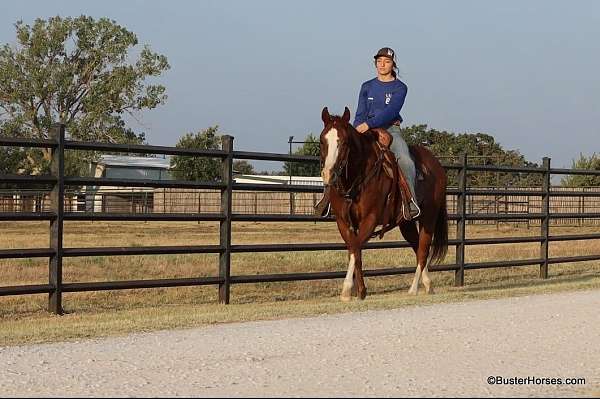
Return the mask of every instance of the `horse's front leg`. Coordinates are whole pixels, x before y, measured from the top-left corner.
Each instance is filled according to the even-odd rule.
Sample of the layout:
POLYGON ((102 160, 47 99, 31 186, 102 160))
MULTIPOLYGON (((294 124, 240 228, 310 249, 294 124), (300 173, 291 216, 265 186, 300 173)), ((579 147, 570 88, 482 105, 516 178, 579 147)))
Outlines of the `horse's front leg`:
POLYGON ((357 297, 362 300, 366 297, 367 293, 367 289, 364 280, 363 272, 362 267, 362 249, 359 248, 356 252, 355 259, 355 271, 354 276, 356 287, 357 297))
POLYGON ((352 289, 355 287, 359 299, 365 299, 367 291, 363 276, 362 265, 362 248, 370 237, 376 226, 376 217, 369 217, 364 220, 356 234, 348 228, 344 229, 340 229, 343 238, 347 245, 349 254, 349 261, 347 273, 343 285, 341 296, 341 301, 350 301, 352 293, 352 289))
POLYGON ((343 283, 342 292, 340 298, 343 301, 348 303, 351 299, 352 293, 354 286, 354 275, 356 260, 355 256, 352 251, 349 250, 349 262, 346 276, 343 283))
POLYGON ((362 270, 362 253, 361 248, 357 249, 349 249, 349 262, 346 276, 343 283, 342 292, 340 298, 342 301, 346 302, 350 301, 354 290, 359 299, 365 299, 367 291, 364 281, 362 270))

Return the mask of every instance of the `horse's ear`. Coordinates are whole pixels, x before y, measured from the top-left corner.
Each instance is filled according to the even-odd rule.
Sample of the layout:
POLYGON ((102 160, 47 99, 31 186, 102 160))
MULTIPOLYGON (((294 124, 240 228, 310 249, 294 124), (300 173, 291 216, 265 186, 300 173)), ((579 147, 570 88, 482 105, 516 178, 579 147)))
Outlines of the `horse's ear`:
POLYGON ((349 123, 350 117, 350 111, 347 106, 346 108, 345 106, 344 114, 343 112, 342 120, 347 123, 349 123))
POLYGON ((330 115, 327 107, 324 107, 322 111, 322 120, 326 125, 330 120, 330 115))

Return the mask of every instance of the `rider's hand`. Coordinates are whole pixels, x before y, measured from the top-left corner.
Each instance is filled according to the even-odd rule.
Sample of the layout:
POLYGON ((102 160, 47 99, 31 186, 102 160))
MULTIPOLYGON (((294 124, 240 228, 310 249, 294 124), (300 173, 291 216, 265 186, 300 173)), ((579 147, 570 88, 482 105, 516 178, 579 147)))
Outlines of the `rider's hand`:
POLYGON ((368 124, 365 122, 362 123, 356 127, 356 130, 361 134, 366 132, 369 128, 368 124))

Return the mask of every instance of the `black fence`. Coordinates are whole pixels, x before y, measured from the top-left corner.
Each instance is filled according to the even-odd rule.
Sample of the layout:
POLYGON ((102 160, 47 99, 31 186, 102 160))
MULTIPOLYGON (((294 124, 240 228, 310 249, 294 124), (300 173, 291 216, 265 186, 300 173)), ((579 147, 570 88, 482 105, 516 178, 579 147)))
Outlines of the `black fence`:
MULTIPOLYGON (((51 186, 50 210, 37 212, 0 212, 0 221, 46 220, 50 222, 50 244, 47 248, 13 249, 0 250, 0 259, 45 257, 49 258, 49 275, 48 284, 0 287, 0 295, 49 294, 49 312, 63 314, 62 293, 71 292, 184 286, 218 285, 218 301, 229 304, 231 284, 329 279, 345 278, 345 272, 324 272, 259 275, 230 275, 231 254, 236 253, 340 250, 347 249, 343 243, 248 245, 234 245, 231 241, 231 226, 233 222, 248 221, 277 222, 333 222, 334 218, 320 218, 308 215, 257 215, 232 213, 232 194, 234 190, 247 191, 320 192, 321 188, 313 186, 291 185, 270 185, 233 183, 233 159, 305 162, 318 162, 317 157, 253 152, 233 151, 233 136, 223 136, 222 150, 198 150, 159 146, 94 143, 65 140, 64 125, 53 125, 49 140, 32 140, 0 138, 0 146, 49 148, 51 152, 51 176, 0 175, 0 182, 29 186, 42 184, 51 186), (64 177, 64 150, 85 150, 130 153, 183 155, 217 158, 221 159, 223 176, 219 182, 159 181, 155 180, 71 177, 64 177), (76 212, 65 211, 64 204, 65 187, 86 185, 101 186, 217 189, 221 191, 221 213, 203 213, 131 214, 76 212), (218 221, 220 225, 220 241, 218 245, 188 246, 64 248, 63 243, 63 224, 65 220, 100 221, 218 221), (198 254, 219 253, 219 274, 211 277, 123 281, 63 283, 62 260, 67 257, 167 254, 198 254)), ((595 239, 600 239, 600 234, 586 234, 551 236, 549 232, 550 220, 562 218, 600 218, 600 213, 550 213, 550 196, 600 196, 600 193, 551 191, 550 178, 552 174, 600 176, 600 171, 565 169, 550 169, 550 158, 544 158, 542 168, 469 165, 465 154, 461 163, 444 165, 448 171, 456 171, 458 175, 458 189, 447 189, 447 193, 457 196, 457 212, 449 215, 449 219, 456 222, 457 236, 448 243, 456 247, 455 263, 432 266, 430 271, 455 271, 455 285, 464 285, 464 270, 518 266, 539 265, 540 277, 547 278, 549 264, 599 260, 600 255, 593 255, 550 258, 548 251, 550 242, 595 239), (542 200, 541 213, 476 215, 467 213, 466 198, 472 195, 517 195, 540 196, 542 200), (541 221, 540 236, 471 239, 466 237, 466 223, 473 220, 537 220, 541 221), (536 190, 498 189, 481 190, 467 188, 467 173, 476 172, 539 173, 543 178, 542 188, 536 190), (509 244, 510 243, 540 243, 539 258, 490 262, 468 263, 465 258, 465 247, 472 245, 509 244)), ((416 267, 395 267, 365 271, 365 276, 383 276, 413 273, 416 267)), ((365 249, 409 248, 408 243, 403 241, 369 242, 365 249)))

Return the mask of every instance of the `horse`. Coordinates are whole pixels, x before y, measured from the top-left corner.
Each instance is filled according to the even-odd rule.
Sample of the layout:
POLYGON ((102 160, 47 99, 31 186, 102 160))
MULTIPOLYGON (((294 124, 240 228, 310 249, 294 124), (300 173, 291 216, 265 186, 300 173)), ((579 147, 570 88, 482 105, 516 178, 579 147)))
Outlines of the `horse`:
MULTIPOLYGON (((402 197, 389 198, 397 181, 382 169, 381 165, 383 149, 378 143, 375 132, 369 131, 361 134, 349 123, 350 111, 346 106, 342 116, 330 115, 326 106, 321 115, 324 127, 320 135, 320 153, 323 183, 329 191, 329 200, 336 219, 338 229, 346 245, 349 256, 349 263, 340 298, 343 302, 350 301, 353 293, 360 299, 365 299, 367 291, 364 281, 362 263, 362 247, 376 234, 375 229, 384 223, 391 209, 401 209, 397 201, 402 201, 402 197)), ((380 239, 384 232, 397 226, 415 253, 417 264, 413 281, 408 294, 417 295, 421 278, 427 294, 433 294, 434 290, 428 272, 429 264, 441 262, 446 255, 448 243, 448 229, 446 201, 446 188, 447 178, 444 168, 428 149, 419 145, 410 145, 409 150, 421 175, 417 182, 416 195, 422 212, 416 221, 400 217, 388 229, 379 231, 380 239)))

